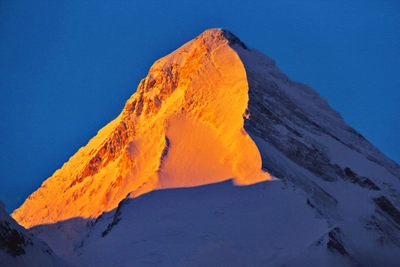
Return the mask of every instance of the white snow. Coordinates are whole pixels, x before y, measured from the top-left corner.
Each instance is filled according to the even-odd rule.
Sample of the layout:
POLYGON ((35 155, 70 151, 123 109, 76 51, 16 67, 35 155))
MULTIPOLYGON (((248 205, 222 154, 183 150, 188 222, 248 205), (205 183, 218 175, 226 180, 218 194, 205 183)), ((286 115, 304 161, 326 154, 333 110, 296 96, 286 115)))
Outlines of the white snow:
MULTIPOLYGON (((317 218, 314 210, 306 204, 307 198, 304 193, 291 183, 285 185, 282 181, 265 182, 247 186, 233 186, 231 180, 221 183, 191 188, 158 190, 127 201, 119 209, 119 221, 103 238, 102 234, 113 220, 114 211, 103 215, 94 226, 84 240, 83 246, 76 251, 76 261, 79 266, 95 265, 100 266, 140 266, 150 264, 161 266, 214 266, 223 265, 236 266, 263 265, 276 266, 285 263, 287 259, 302 258, 303 251, 308 249, 316 240, 328 232, 330 228, 326 220, 317 218)), ((329 256, 328 252, 324 251, 320 253, 329 256)))

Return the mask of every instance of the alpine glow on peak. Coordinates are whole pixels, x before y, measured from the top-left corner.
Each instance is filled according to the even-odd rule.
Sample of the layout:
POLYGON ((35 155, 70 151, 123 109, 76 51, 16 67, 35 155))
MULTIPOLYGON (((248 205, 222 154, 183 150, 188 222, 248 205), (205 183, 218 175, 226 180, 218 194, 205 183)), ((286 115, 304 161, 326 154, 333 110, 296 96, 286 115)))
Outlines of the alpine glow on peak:
POLYGON ((339 113, 335 111, 309 86, 293 82, 277 68, 274 61, 256 50, 249 48, 231 32, 211 28, 170 54, 156 61, 133 95, 127 101, 120 115, 106 126, 49 178, 12 215, 16 221, 47 242, 55 252, 67 262, 77 266, 149 265, 181 266, 243 266, 396 266, 400 260, 400 168, 345 122, 339 113))

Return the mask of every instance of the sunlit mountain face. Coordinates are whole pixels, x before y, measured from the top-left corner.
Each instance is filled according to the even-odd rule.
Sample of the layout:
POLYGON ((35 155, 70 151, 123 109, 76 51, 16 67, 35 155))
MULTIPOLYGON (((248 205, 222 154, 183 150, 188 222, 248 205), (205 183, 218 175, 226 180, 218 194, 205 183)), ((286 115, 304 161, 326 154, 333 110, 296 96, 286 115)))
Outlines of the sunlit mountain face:
POLYGON ((210 30, 186 44, 176 51, 154 63, 147 77, 141 81, 135 94, 129 99, 120 115, 101 130, 86 146, 82 148, 35 192, 12 214, 25 228, 45 223, 51 223, 79 216, 86 218, 96 218, 103 212, 116 208, 119 202, 127 196, 135 197, 155 189, 196 186, 232 179, 238 184, 248 184, 271 179, 270 175, 261 170, 261 156, 254 142, 244 129, 244 116, 246 116, 248 100, 248 86, 245 68, 237 53, 229 46, 229 42, 220 30, 210 30))
POLYGON ((165 57, 155 62, 118 117, 107 125, 48 179, 11 215, 17 222, 48 243, 55 253, 70 264, 79 266, 146 265, 208 265, 317 266, 391 265, 400 261, 400 167, 384 155, 352 128, 309 86, 293 82, 276 67, 274 61, 256 50, 249 48, 229 31, 211 28, 165 57))

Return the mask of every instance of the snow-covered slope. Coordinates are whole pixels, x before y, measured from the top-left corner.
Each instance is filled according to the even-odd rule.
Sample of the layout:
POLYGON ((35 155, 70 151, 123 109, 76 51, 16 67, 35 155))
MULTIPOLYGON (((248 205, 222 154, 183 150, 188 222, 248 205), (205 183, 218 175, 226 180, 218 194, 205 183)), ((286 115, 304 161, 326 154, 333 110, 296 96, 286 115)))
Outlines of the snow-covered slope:
POLYGON ((4 205, 0 200, 0 266, 56 266, 68 266, 62 259, 58 257, 48 245, 41 240, 29 233, 5 212, 4 205))
POLYGON ((326 100, 321 97, 310 87, 293 82, 278 70, 272 60, 257 51, 248 49, 233 36, 228 33, 235 49, 245 66, 249 85, 249 119, 245 121, 245 128, 256 143, 262 156, 263 168, 275 176, 292 182, 309 195, 309 204, 333 226, 341 232, 337 239, 345 248, 344 253, 362 265, 371 266, 382 263, 397 264, 400 258, 400 167, 380 152, 361 135, 344 122, 340 114, 330 108, 326 100))
POLYGON ((317 246, 313 243, 336 229, 322 219, 318 219, 312 207, 307 204, 307 196, 293 184, 280 181, 265 182, 243 187, 233 186, 230 180, 222 183, 190 188, 155 191, 135 199, 130 199, 121 203, 117 210, 103 215, 97 220, 87 236, 76 248, 77 264, 83 266, 93 265, 93 255, 98 255, 96 261, 104 266, 143 266, 147 265, 174 266, 279 266, 287 263, 297 267, 299 262, 316 266, 331 266, 350 265, 354 262, 350 258, 342 257, 338 251, 333 248, 328 250, 326 245, 317 246), (107 248, 112 244, 112 250, 107 248), (325 260, 329 264, 322 264, 325 260))
POLYGON ((34 193, 11 215, 20 223, 47 242, 58 254, 76 265, 181 265, 235 264, 281 266, 317 266, 395 266, 400 260, 400 167, 386 157, 351 127, 310 87, 292 81, 279 71, 271 59, 259 52, 248 48, 230 32, 212 28, 154 64, 118 117, 105 127, 34 193), (225 180, 233 179, 233 185, 225 180))

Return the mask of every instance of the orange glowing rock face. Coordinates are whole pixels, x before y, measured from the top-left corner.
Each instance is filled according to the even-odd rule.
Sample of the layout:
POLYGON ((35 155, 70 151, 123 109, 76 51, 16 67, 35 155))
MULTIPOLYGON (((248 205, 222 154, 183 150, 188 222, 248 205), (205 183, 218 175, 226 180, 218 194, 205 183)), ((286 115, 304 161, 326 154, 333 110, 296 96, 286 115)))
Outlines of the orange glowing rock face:
POLYGON ((210 29, 169 55, 155 62, 146 78, 141 81, 135 94, 129 99, 120 115, 106 126, 49 178, 12 215, 20 224, 28 228, 36 225, 50 223, 75 217, 94 218, 106 211, 116 208, 119 202, 127 196, 134 197, 153 190, 178 187, 187 187, 213 183, 233 178, 235 184, 244 185, 271 179, 270 175, 261 170, 261 159, 258 149, 243 127, 248 103, 248 86, 245 69, 238 55, 230 46, 221 29, 210 29))

